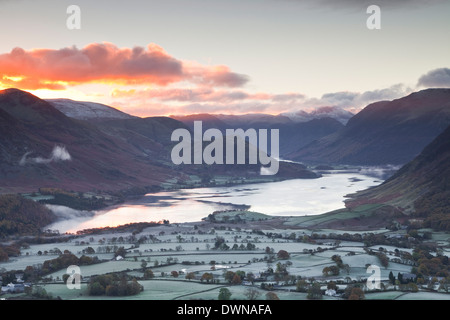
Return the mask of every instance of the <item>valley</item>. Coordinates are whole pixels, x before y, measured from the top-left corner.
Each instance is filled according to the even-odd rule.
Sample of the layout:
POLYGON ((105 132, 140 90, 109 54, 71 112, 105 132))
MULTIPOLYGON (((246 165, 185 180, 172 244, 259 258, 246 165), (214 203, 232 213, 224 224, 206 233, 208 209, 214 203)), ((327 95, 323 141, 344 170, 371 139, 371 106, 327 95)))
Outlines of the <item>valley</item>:
POLYGON ((0 93, 1 152, 0 217, 0 274, 2 282, 2 299, 58 299, 217 300, 226 299, 251 300, 312 300, 381 299, 385 300, 448 299, 450 273, 448 257, 450 245, 448 217, 449 146, 448 89, 425 90, 394 101, 374 103, 347 120, 322 117, 296 122, 287 116, 249 115, 240 117, 220 115, 194 115, 186 117, 132 117, 107 106, 66 100, 46 101, 18 89, 8 89, 0 93), (259 164, 246 163, 241 165, 174 164, 169 157, 174 144, 169 137, 175 129, 192 132, 195 121, 201 121, 205 130, 216 128, 221 134, 228 129, 280 129, 280 155, 283 159, 276 175, 262 175, 259 164), (376 290, 368 283, 373 279, 371 270, 379 271, 376 290), (73 266, 79 268, 79 278, 70 278, 73 266), (399 112, 391 117, 384 111, 393 107, 399 112))

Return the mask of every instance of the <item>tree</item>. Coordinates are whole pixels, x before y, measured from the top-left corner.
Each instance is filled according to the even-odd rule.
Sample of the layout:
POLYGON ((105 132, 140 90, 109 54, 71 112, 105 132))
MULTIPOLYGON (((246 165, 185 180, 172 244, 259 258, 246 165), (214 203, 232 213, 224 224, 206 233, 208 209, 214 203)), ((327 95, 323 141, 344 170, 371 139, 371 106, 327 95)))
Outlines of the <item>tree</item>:
POLYGON ((345 290, 343 296, 345 298, 349 300, 361 300, 365 298, 364 293, 362 289, 360 287, 352 285, 349 285, 345 290))
POLYGON ((195 274, 194 272, 190 272, 186 274, 185 278, 189 280, 195 279, 195 274))
POLYGON ((230 270, 229 270, 224 273, 224 279, 230 283, 232 282, 235 275, 235 272, 234 272, 230 270))
POLYGON ((251 282, 253 284, 255 280, 255 277, 253 273, 252 272, 248 272, 246 276, 247 280, 251 282))
POLYGON ((260 294, 257 289, 252 288, 248 288, 244 293, 248 300, 257 300, 260 294))
POLYGON ((308 285, 306 281, 307 280, 301 279, 297 281, 296 286, 296 290, 299 292, 306 292, 308 287, 308 285))
POLYGON ((317 282, 315 282, 308 288, 307 293, 307 298, 310 299, 315 300, 322 299, 322 294, 320 286, 321 285, 317 282))
POLYGON ((89 287, 89 295, 95 296, 99 296, 104 294, 105 292, 105 288, 98 282, 93 282, 89 287))
POLYGON ((207 280, 206 281, 208 284, 212 279, 213 281, 213 275, 214 274, 210 273, 205 272, 202 276, 200 280, 203 282, 203 280, 207 280))
POLYGON ((125 257, 126 253, 126 251, 124 247, 119 247, 116 252, 115 251, 114 257, 116 257, 120 256, 125 257))
POLYGON ((328 266, 323 268, 322 272, 325 277, 330 275, 330 274, 334 276, 339 275, 340 270, 339 269, 337 266, 328 266))
POLYGON ((4 262, 8 261, 9 258, 7 252, 0 247, 0 262, 4 262))
POLYGON ((229 289, 225 288, 221 288, 219 291, 218 300, 230 300, 232 294, 231 293, 229 289))
POLYGON ((273 292, 270 292, 266 293, 266 300, 280 300, 277 294, 273 292))
POLYGON ((389 280, 394 286, 395 284, 395 276, 394 276, 392 271, 390 271, 389 276, 389 280))
POLYGON ((283 260, 289 259, 290 255, 289 254, 286 250, 279 250, 277 254, 277 258, 283 260))
POLYGON ((226 243, 224 238, 219 236, 217 236, 216 239, 214 246, 214 249, 224 250, 228 250, 229 248, 229 247, 226 243))
POLYGON ((235 273, 231 282, 233 285, 237 285, 242 283, 242 280, 240 276, 236 273, 236 275, 235 273))
POLYGON ((378 258, 380 262, 383 267, 387 268, 387 267, 389 264, 389 259, 385 254, 381 252, 377 252, 376 255, 378 258))
POLYGON ((403 275, 399 272, 397 277, 401 285, 402 284, 404 283, 403 280, 403 275))
POLYGON ((330 281, 327 285, 327 289, 335 290, 336 292, 337 288, 336 282, 332 281, 330 281))
POLYGON ((352 288, 350 295, 348 299, 351 300, 361 300, 365 298, 365 297, 364 293, 362 289, 358 287, 353 287, 355 288, 352 288))
POLYGON ((418 292, 418 288, 416 284, 412 282, 411 282, 407 284, 407 290, 411 291, 412 292, 418 292))
POLYGON ((95 250, 91 247, 90 246, 88 247, 83 250, 84 253, 89 254, 95 254, 95 250))
POLYGON ((146 279, 150 279, 154 278, 154 274, 152 270, 150 269, 146 269, 144 273, 144 278, 146 279))

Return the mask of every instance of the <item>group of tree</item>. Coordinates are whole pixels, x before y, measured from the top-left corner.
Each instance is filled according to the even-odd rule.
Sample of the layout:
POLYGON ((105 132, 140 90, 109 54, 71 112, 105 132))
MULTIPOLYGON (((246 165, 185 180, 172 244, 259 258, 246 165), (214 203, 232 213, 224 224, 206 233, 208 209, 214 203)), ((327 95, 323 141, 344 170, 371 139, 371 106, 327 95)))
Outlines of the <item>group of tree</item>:
POLYGON ((450 197, 449 182, 442 176, 441 187, 421 197, 415 201, 414 206, 415 210, 414 214, 415 216, 424 218, 424 227, 442 231, 450 231, 450 200, 449 202, 450 197))
MULTIPOLYGON (((225 238, 218 236, 217 236, 215 240, 215 241, 213 249, 216 250, 229 250, 230 248, 230 247, 226 242, 225 238)), ((231 247, 231 250, 247 250, 251 251, 256 249, 256 245, 250 242, 247 242, 245 246, 242 242, 240 246, 236 243, 231 247)))
POLYGON ((342 259, 340 255, 334 254, 331 258, 336 264, 336 266, 328 266, 324 267, 322 271, 323 275, 327 277, 328 276, 333 275, 331 276, 336 276, 340 274, 340 269, 344 269, 348 274, 350 270, 350 266, 348 264, 344 264, 342 259))
MULTIPOLYGON (((244 296, 249 300, 255 300, 259 297, 261 293, 256 289, 250 287, 244 292, 244 296)), ((219 290, 218 300, 230 300, 232 295, 231 291, 227 288, 224 287, 219 290)), ((275 292, 271 291, 270 291, 265 294, 266 300, 280 300, 278 296, 275 292)))
POLYGON ((360 285, 356 284, 349 284, 345 289, 343 294, 342 295, 343 298, 349 300, 362 300, 366 297, 365 296, 364 292, 360 285))
POLYGON ((320 284, 316 281, 308 282, 307 280, 303 279, 298 279, 296 283, 296 291, 298 292, 302 292, 307 293, 307 298, 313 300, 317 300, 322 299, 322 292, 320 284))
POLYGON ((28 299, 45 300, 52 300, 56 299, 58 300, 61 298, 59 297, 54 298, 52 294, 52 293, 47 292, 46 289, 40 286, 31 286, 25 288, 25 294, 27 295, 28 299))
POLYGON ((41 270, 43 274, 47 274, 62 269, 69 267, 71 265, 75 265, 79 266, 95 264, 100 262, 97 256, 91 257, 83 255, 79 258, 66 249, 63 254, 62 254, 56 258, 44 261, 43 265, 41 270))
POLYGON ((415 248, 413 252, 412 256, 417 265, 412 268, 412 273, 417 274, 417 277, 425 276, 450 277, 450 264, 448 256, 439 253, 435 255, 432 254, 427 250, 419 248, 415 248))
POLYGON ((99 197, 93 196, 85 197, 83 193, 79 192, 69 192, 61 189, 55 188, 40 188, 39 191, 42 195, 50 195, 53 197, 43 200, 39 200, 39 202, 47 204, 61 205, 69 207, 78 210, 97 210, 102 208, 106 206, 104 197, 99 197))
POLYGON ((245 272, 239 270, 235 272, 228 270, 229 271, 225 271, 223 275, 225 280, 230 284, 236 285, 241 284, 245 276, 245 272))
POLYGON ((88 285, 88 294, 92 296, 127 296, 139 294, 143 290, 143 286, 138 283, 135 278, 130 280, 125 274, 110 274, 106 275, 101 275, 92 277, 88 285))
POLYGON ((389 283, 395 286, 398 286, 398 289, 402 291, 407 291, 416 292, 418 291, 418 287, 416 283, 423 284, 424 282, 423 278, 418 278, 404 277, 402 273, 398 272, 397 279, 394 275, 392 271, 389 274, 388 279, 389 277, 389 283))
POLYGON ((55 221, 56 217, 53 212, 43 205, 36 202, 30 199, 27 199, 19 195, 6 194, 4 195, 0 195, 0 238, 4 238, 13 235, 37 235, 42 233, 41 229, 55 221))
POLYGON ((13 244, 4 245, 0 245, 0 262, 5 262, 9 260, 9 257, 15 257, 20 255, 20 248, 18 244, 16 243, 11 243, 13 244))
POLYGON ((206 281, 208 283, 213 282, 214 280, 214 275, 212 273, 207 272, 203 273, 203 274, 200 279, 201 282, 206 281))

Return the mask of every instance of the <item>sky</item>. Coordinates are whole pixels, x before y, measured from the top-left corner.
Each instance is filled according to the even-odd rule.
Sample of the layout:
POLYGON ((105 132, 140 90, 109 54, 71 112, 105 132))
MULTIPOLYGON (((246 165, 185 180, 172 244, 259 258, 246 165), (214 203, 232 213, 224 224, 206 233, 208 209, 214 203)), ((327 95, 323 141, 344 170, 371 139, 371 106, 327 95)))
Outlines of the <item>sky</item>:
POLYGON ((113 0, 85 1, 51 0, 0 0, 0 89, 14 87, 28 91, 42 98, 66 98, 104 103, 134 115, 143 116, 202 113, 225 113, 229 114, 260 113, 277 114, 302 110, 309 111, 322 106, 334 106, 356 112, 371 102, 398 98, 419 90, 432 87, 450 87, 450 0, 209 0, 119 1, 113 0), (376 4, 380 9, 380 29, 369 29, 366 21, 374 16, 366 8, 376 4), (71 5, 79 6, 79 15, 68 9, 71 5))

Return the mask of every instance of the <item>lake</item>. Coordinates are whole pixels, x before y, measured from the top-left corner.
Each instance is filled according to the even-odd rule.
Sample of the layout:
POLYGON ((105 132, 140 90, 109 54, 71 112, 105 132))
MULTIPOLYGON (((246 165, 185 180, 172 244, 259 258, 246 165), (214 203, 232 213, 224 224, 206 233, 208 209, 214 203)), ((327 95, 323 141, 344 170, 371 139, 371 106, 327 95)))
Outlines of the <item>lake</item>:
POLYGON ((58 215, 66 218, 47 227, 49 229, 58 230, 62 233, 75 231, 90 228, 104 227, 108 226, 112 227, 129 223, 168 220, 172 223, 192 222, 199 221, 214 211, 230 209, 242 205, 249 206, 249 210, 276 216, 299 216, 320 214, 345 207, 344 206, 345 195, 380 184, 382 180, 374 176, 359 173, 339 172, 325 174, 319 179, 296 179, 277 182, 251 184, 223 187, 215 187, 188 189, 148 194, 138 199, 91 213, 88 217, 85 213, 61 206, 48 206, 58 215))

